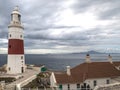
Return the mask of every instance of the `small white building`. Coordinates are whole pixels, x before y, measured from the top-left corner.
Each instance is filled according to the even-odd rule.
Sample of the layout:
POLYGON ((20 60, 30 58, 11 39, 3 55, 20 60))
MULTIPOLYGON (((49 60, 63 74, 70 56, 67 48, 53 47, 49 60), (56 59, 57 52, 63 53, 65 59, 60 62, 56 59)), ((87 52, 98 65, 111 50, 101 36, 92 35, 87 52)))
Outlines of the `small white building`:
POLYGON ((120 62, 111 62, 112 58, 109 54, 108 59, 110 61, 106 62, 91 62, 89 54, 87 54, 86 58, 86 62, 82 63, 79 65, 75 67, 70 69, 70 68, 68 65, 67 68, 66 72, 58 72, 60 73, 53 72, 51 75, 50 80, 51 84, 51 88, 54 90, 92 90, 97 86, 101 85, 110 84, 117 82, 119 82, 120 70, 120 62))

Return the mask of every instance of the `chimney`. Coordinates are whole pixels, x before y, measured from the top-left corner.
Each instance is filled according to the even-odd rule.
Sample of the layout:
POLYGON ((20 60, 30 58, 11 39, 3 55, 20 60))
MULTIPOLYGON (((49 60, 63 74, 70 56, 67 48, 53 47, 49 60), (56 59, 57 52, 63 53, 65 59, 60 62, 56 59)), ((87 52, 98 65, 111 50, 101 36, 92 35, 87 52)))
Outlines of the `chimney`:
POLYGON ((113 61, 112 63, 112 57, 109 53, 108 58, 108 60, 112 65, 113 61))
POLYGON ((91 63, 90 56, 89 54, 86 54, 86 63, 91 63))
POLYGON ((67 70, 66 72, 68 76, 69 75, 70 76, 71 75, 70 66, 66 66, 67 70))

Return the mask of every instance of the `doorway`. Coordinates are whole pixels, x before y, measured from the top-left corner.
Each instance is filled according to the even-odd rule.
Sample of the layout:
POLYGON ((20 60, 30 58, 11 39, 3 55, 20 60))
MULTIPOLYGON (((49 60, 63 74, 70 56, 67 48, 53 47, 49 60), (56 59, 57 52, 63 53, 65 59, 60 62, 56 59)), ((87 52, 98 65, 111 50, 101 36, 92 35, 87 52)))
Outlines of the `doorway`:
POLYGON ((24 73, 24 67, 21 67, 21 72, 24 73))

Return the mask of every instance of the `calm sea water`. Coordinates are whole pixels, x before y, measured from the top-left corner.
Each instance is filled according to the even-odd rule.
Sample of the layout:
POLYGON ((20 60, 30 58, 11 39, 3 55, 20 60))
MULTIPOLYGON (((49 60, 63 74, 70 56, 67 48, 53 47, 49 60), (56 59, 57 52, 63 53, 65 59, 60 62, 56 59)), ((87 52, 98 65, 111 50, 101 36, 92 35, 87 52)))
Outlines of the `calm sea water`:
MULTIPOLYGON (((48 68, 50 69, 59 70, 65 70, 66 66, 68 66, 68 65, 72 67, 73 67, 80 64, 81 63, 85 61, 85 58, 86 54, 58 54, 50 55, 52 54, 44 55, 40 55, 30 54, 30 55, 28 54, 26 55, 25 56, 25 60, 26 64, 31 64, 44 65, 48 68)), ((91 55, 91 60, 94 61, 107 61, 108 55, 109 54, 91 54, 90 57, 91 55)), ((4 54, 0 55, 0 66, 1 66, 7 63, 7 55, 2 55, 4 54)), ((112 58, 113 56, 113 61, 120 61, 120 54, 111 54, 112 58)))

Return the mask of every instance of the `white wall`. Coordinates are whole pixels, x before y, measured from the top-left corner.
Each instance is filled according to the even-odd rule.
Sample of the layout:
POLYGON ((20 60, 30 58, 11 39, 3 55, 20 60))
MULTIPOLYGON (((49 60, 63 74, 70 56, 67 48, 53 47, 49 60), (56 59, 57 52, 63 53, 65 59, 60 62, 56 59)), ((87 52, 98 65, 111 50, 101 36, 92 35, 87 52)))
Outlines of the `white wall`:
MULTIPOLYGON (((76 84, 70 84, 70 90, 76 90, 76 84)), ((68 90, 68 84, 62 84, 62 86, 63 90, 68 90)))
POLYGON ((16 27, 13 27, 9 28, 9 34, 8 35, 9 39, 19 39, 23 40, 24 37, 23 33, 23 29, 21 28, 16 27), (19 36, 23 35, 22 36, 22 37, 19 36), (11 38, 10 36, 11 34, 11 38))
POLYGON ((56 81, 54 73, 52 72, 51 76, 50 77, 50 87, 59 87, 56 85, 56 81))
POLYGON ((7 73, 10 74, 14 74, 21 73, 21 69, 22 71, 21 67, 24 67, 24 72, 25 70, 25 59, 24 61, 25 58, 23 54, 19 55, 8 55, 7 68, 7 73), (21 59, 21 56, 23 56, 23 59, 21 59), (10 67, 10 71, 9 69, 10 67))
POLYGON ((93 78, 95 79, 91 79, 85 80, 85 83, 89 84, 91 88, 94 88, 94 80, 98 81, 97 82, 97 85, 105 85, 106 84, 106 80, 109 80, 111 84, 111 79, 109 78, 101 78, 97 79, 99 78, 93 78))
MULTIPOLYGON (((90 79, 86 80, 82 83, 80 83, 70 84, 70 90, 77 90, 77 84, 80 84, 80 86, 84 84, 85 83, 88 85, 89 84, 92 90, 93 88, 94 90, 94 80, 98 81, 97 82, 97 85, 105 85, 106 84, 106 80, 107 80, 111 81, 109 82, 112 83, 110 78, 103 78, 99 79, 95 78, 94 79, 90 79)), ((68 84, 62 84, 62 86, 63 90, 68 90, 68 84)), ((59 90, 59 85, 58 84, 56 88, 58 89, 56 90, 59 90)))

